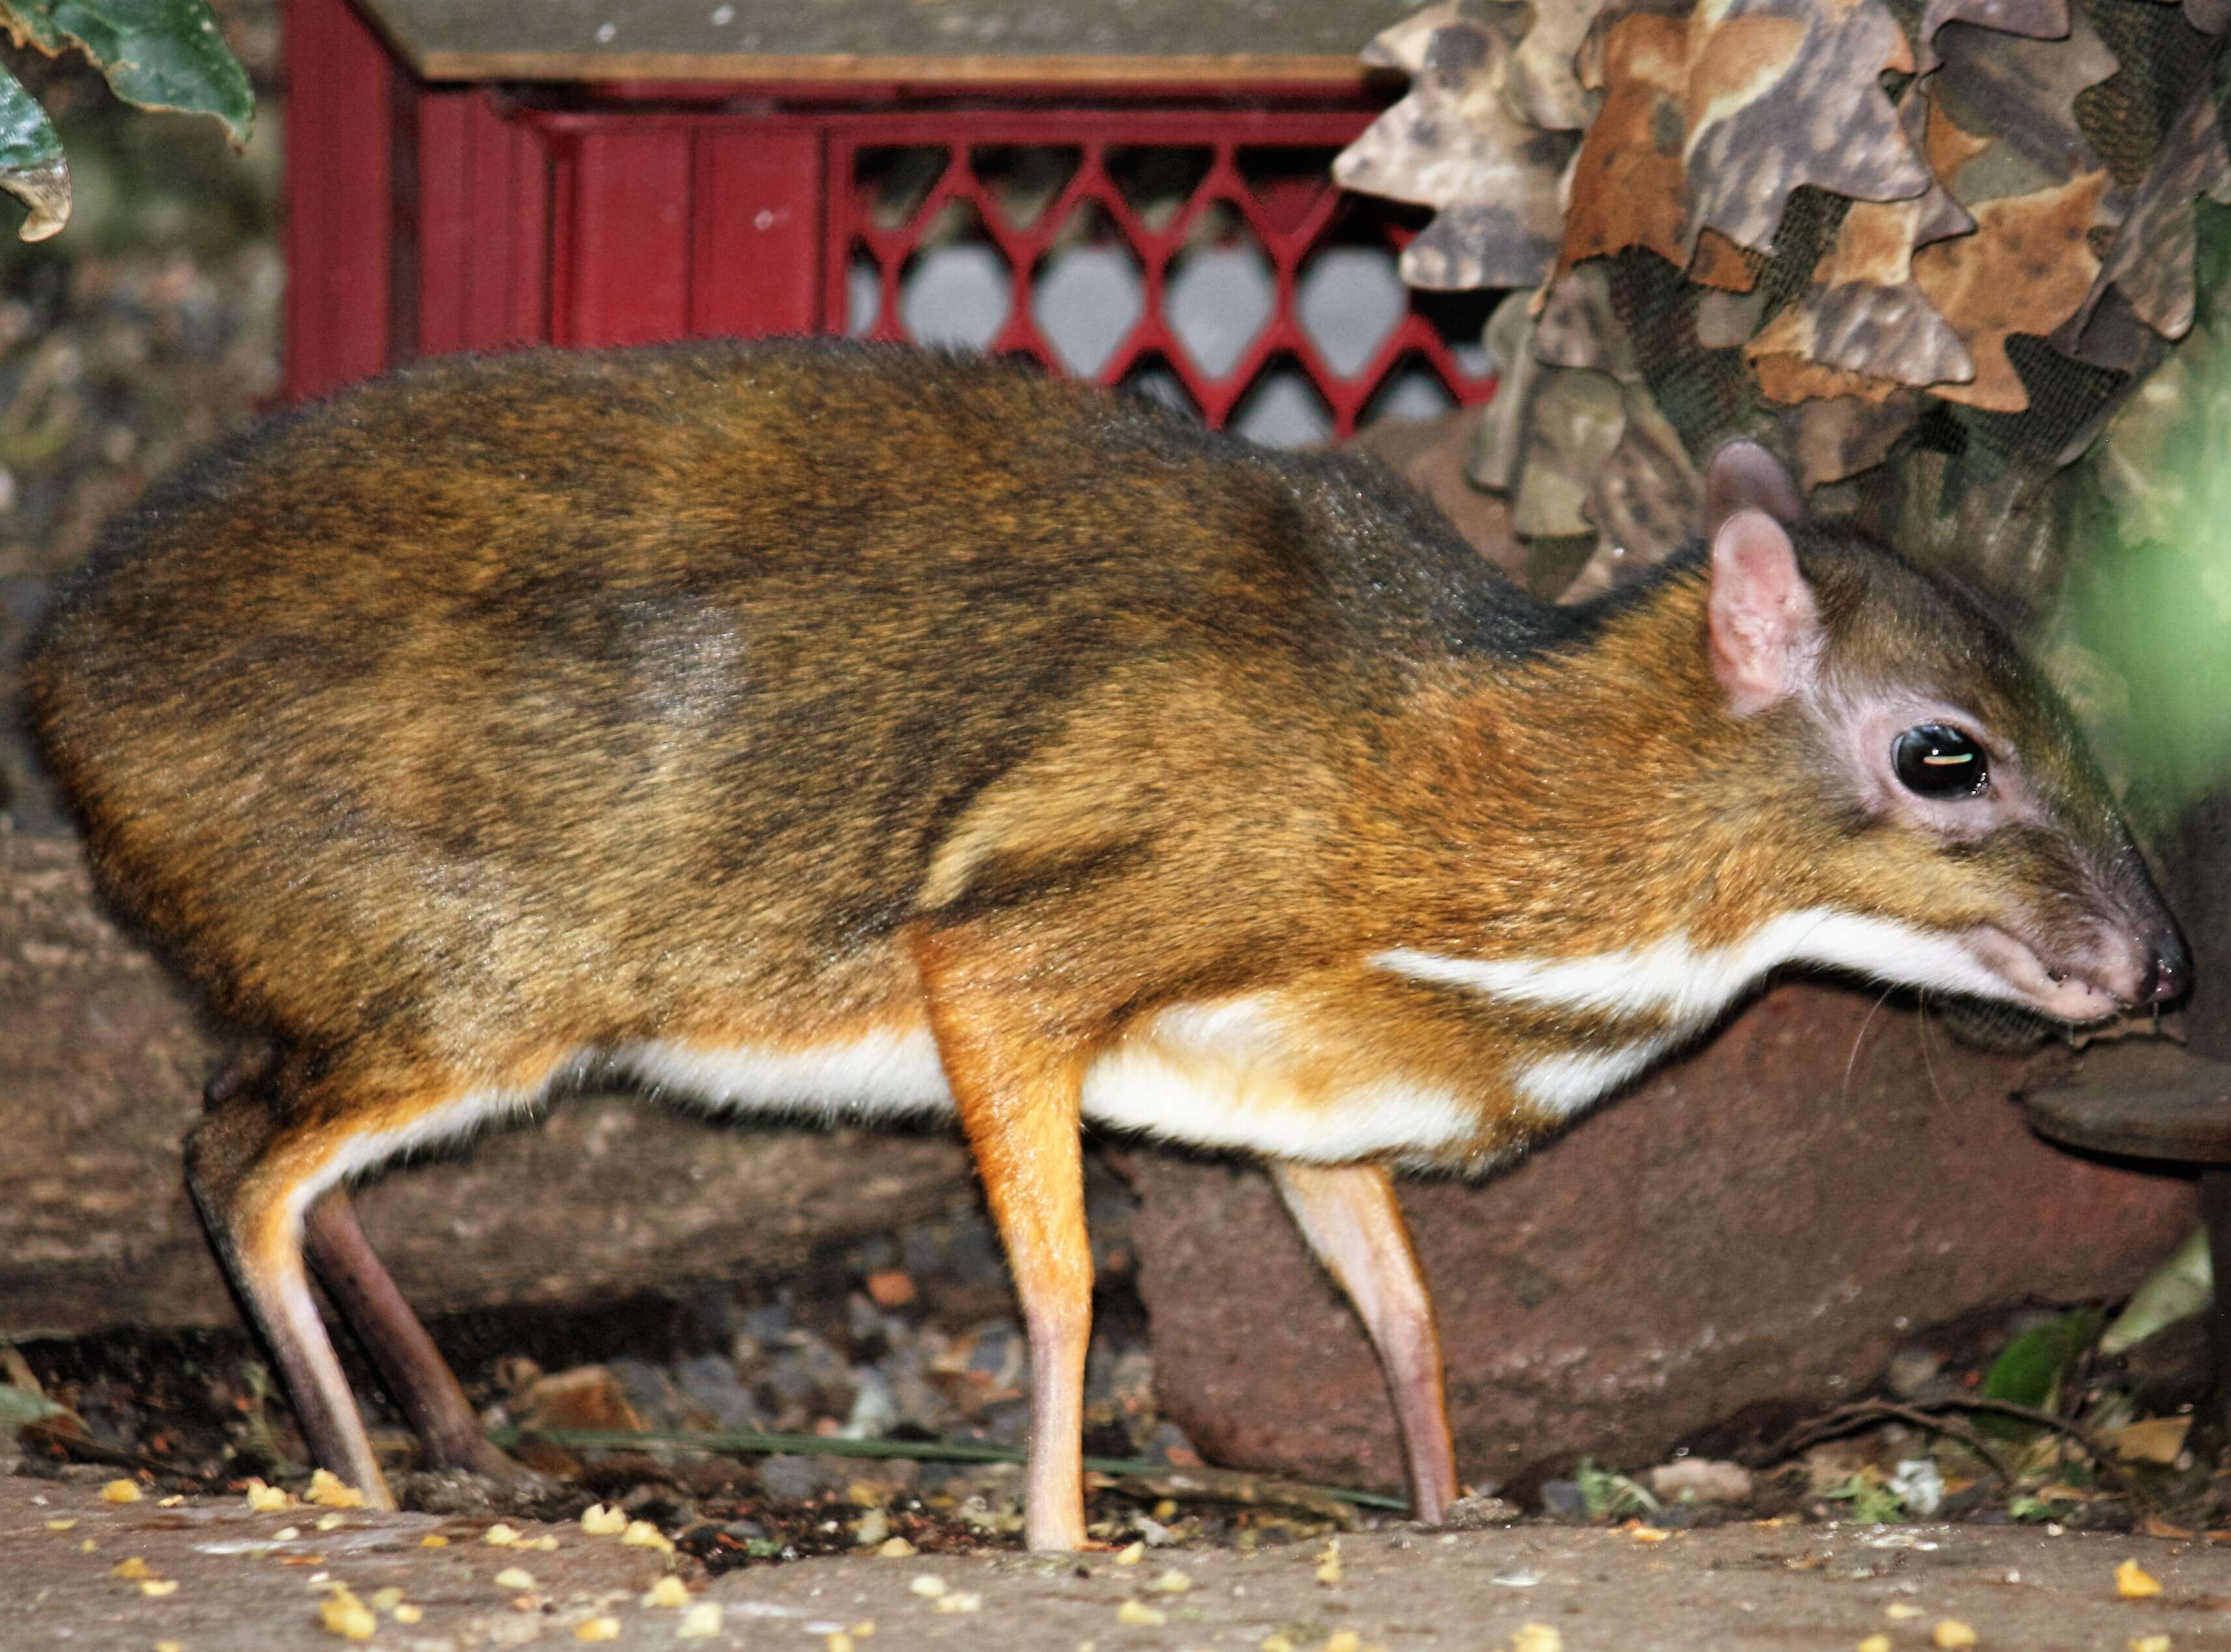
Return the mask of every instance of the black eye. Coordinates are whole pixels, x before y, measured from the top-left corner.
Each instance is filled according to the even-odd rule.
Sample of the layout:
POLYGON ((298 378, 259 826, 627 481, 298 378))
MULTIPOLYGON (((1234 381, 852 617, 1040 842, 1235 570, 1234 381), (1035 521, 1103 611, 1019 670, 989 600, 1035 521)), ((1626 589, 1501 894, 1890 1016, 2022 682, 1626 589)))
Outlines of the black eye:
POLYGON ((1892 751, 1892 767, 1899 781, 1911 791, 1927 798, 1948 800, 1979 796, 1988 786, 1988 774, 1984 752, 1978 744, 1956 728, 1932 722, 1911 728, 1896 736, 1892 751))

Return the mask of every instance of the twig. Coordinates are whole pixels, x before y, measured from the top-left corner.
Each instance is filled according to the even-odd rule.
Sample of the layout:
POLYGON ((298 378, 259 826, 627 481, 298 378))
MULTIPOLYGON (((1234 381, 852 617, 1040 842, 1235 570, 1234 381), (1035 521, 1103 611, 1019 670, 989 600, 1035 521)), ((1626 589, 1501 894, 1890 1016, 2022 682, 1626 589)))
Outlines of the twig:
POLYGON ((1762 1455, 1766 1462, 1779 1462, 1822 1440, 1853 1431, 1868 1423, 1897 1419, 1927 1431, 1943 1434, 1963 1443, 1985 1462, 2003 1484, 2012 1486, 2017 1476, 1974 1428, 1962 1421, 1936 1416, 1920 1408, 1887 1400, 1868 1400, 1846 1404, 1799 1426, 1762 1455))
POLYGON ((1932 1414, 1939 1410, 1981 1412, 2006 1416, 2051 1430, 2074 1441, 2118 1489, 2143 1508, 2153 1510, 2153 1502, 2120 1467, 2111 1449, 2080 1426, 2048 1411, 2008 1400, 1985 1397, 1958 1397, 1913 1404, 1877 1399, 1856 1402, 1836 1409, 1798 1427, 1764 1455, 1765 1462, 1777 1462, 1820 1440, 1851 1431, 1868 1422, 1895 1419, 1959 1440, 1987 1462, 2003 1483, 2013 1484, 2014 1477, 2005 1463, 1973 1429, 1932 1414))
MULTIPOLYGON (((992 1463, 1022 1463, 1026 1455, 1012 1448, 967 1442, 813 1436, 744 1430, 606 1430, 511 1428, 490 1431, 490 1441, 506 1449, 528 1436, 560 1447, 584 1449, 627 1449, 655 1445, 682 1447, 714 1453, 813 1455, 842 1457, 992 1463)), ((1164 1494, 1238 1502, 1278 1502, 1322 1512, 1330 1501, 1406 1513, 1410 1506, 1406 1498, 1364 1490, 1319 1486, 1211 1468, 1176 1468, 1161 1462, 1087 1456, 1084 1468, 1121 1481, 1153 1482, 1164 1494)))

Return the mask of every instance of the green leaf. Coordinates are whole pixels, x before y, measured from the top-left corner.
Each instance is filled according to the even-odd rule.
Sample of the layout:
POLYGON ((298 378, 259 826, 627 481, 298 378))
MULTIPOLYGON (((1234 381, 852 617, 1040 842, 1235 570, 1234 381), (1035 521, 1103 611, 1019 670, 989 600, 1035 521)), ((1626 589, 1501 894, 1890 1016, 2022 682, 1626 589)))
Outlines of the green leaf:
POLYGON ((25 241, 42 240, 61 230, 70 210, 70 177, 61 143, 44 111, 14 78, 0 68, 0 189, 18 197, 29 210, 19 233, 25 241))
POLYGON ((2070 1313, 2021 1333, 2008 1344, 1993 1365, 1983 1383, 1982 1395, 2038 1409, 2050 1409, 2057 1396, 2063 1372, 2097 1337, 2103 1317, 2097 1310, 2086 1309, 2070 1313))
POLYGON ((58 1415, 67 1415, 64 1408, 27 1389, 0 1382, 0 1438, 12 1438, 20 1429, 58 1415))
POLYGON ((2170 1324, 2208 1310, 2213 1297, 2212 1264, 2205 1228, 2196 1228, 2179 1250, 2141 1286, 2126 1307, 2100 1338, 2101 1353, 2115 1356, 2170 1324))
POLYGON ((253 100, 246 73, 229 48, 206 0, 0 0, 0 21, 17 40, 52 55, 74 44, 100 68, 118 97, 142 107, 210 114, 223 122, 236 145, 246 144, 252 123, 253 100))

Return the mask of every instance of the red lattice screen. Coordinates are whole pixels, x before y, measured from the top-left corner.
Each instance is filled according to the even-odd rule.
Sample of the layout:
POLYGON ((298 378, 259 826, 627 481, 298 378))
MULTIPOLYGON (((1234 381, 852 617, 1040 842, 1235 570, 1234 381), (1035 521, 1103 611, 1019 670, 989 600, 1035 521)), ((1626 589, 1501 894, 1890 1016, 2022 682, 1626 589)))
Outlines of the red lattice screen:
MULTIPOLYGON (((1328 435, 1344 437, 1404 390, 1408 414, 1484 399, 1494 379, 1475 343, 1481 316, 1469 303, 1437 309, 1409 301, 1394 277, 1394 257, 1412 229, 1380 204, 1345 195, 1329 181, 1329 159, 1356 126, 1351 115, 1119 113, 1094 119, 958 113, 880 119, 838 133, 831 151, 824 316, 870 339, 909 339, 909 281, 932 252, 972 246, 997 263, 1006 286, 1004 315, 960 343, 1035 358, 1053 371, 1142 387, 1189 404, 1220 429, 1275 390, 1314 397, 1328 435), (1084 358, 1052 334, 1046 300, 1077 255, 1128 261, 1137 281, 1129 320, 1102 327, 1105 346, 1084 358), (1311 312, 1312 285, 1342 261, 1349 294, 1374 300, 1374 316, 1311 312), (1223 274, 1224 305, 1193 306, 1200 319, 1187 326, 1187 282, 1211 266, 1223 274), (1250 259, 1261 271, 1259 296, 1245 278, 1250 259)), ((1110 303, 1125 291, 1103 280, 1110 303)))

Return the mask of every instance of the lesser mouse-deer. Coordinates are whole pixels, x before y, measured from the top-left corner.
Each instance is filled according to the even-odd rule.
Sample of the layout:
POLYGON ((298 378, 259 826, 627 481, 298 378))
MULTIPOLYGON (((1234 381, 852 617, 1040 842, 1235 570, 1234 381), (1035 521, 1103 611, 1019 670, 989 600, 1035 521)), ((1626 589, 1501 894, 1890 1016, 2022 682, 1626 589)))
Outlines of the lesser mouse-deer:
POLYGON ((1702 542, 1631 588, 1570 610, 1540 603, 1493 571, 1421 498, 1363 457, 1263 452, 1157 407, 996 365, 883 349, 793 344, 465 360, 421 367, 264 426, 160 486, 111 531, 35 658, 33 714, 109 889, 169 944, 219 1010, 268 1040, 270 1063, 222 1089, 189 1143, 189 1176, 220 1253, 270 1343, 316 1456, 381 1504, 389 1494, 306 1283, 304 1242, 436 1460, 505 1466, 348 1212, 345 1184, 401 1152, 534 1107, 556 1081, 617 1074, 717 1108, 858 1118, 950 1109, 972 1147, 1024 1306, 1033 1373, 1026 1539, 1043 1550, 1083 1541, 1078 1431, 1091 1284, 1078 1140, 1083 1125, 1259 1154, 1383 1356, 1420 1518, 1437 1520, 1457 1488, 1432 1315, 1388 1178, 1397 1166, 1491 1166, 1703 1033, 1770 970, 1807 964, 2084 1020, 2177 995, 2185 948, 2061 702, 1969 600, 1850 532, 1804 519, 1794 487, 1761 448, 1733 445, 1711 465, 1702 542))

